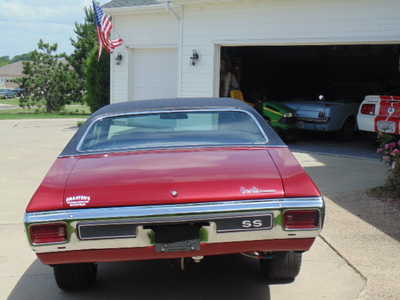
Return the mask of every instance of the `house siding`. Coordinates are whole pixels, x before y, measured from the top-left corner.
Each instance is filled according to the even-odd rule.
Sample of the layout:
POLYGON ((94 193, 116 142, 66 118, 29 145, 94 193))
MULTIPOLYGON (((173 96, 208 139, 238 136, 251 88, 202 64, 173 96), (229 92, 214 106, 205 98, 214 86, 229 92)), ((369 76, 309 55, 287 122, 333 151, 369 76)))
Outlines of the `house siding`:
POLYGON ((166 12, 155 14, 113 16, 113 21, 115 28, 113 33, 114 38, 121 37, 124 39, 124 45, 116 50, 111 57, 111 102, 114 103, 132 100, 131 95, 132 91, 130 83, 132 78, 133 58, 135 48, 169 47, 176 47, 178 42, 178 24, 176 18, 166 12), (122 54, 123 58, 121 65, 117 65, 114 63, 116 55, 122 54))
MULTIPOLYGON (((206 97, 218 95, 219 60, 219 45, 295 45, 318 44, 400 43, 400 19, 398 15, 400 8, 400 1, 396 0, 244 0, 235 1, 185 5, 183 23, 183 44, 179 56, 180 61, 178 89, 177 93, 179 97, 206 97), (194 48, 200 55, 200 59, 194 67, 189 63, 194 48)), ((178 44, 178 24, 174 16, 167 11, 151 14, 118 16, 114 17, 119 34, 125 38, 125 45, 132 47, 143 45, 178 44)), ((112 62, 112 101, 127 101, 129 97, 129 63, 117 66, 112 62)), ((123 51, 129 61, 129 50, 121 47, 116 53, 123 51)))
POLYGON ((216 45, 271 45, 304 44, 335 44, 379 42, 400 42, 400 18, 396 15, 400 8, 400 1, 396 0, 327 0, 323 1, 317 0, 251 0, 211 5, 189 6, 185 8, 185 18, 182 79, 179 95, 183 97, 206 96, 217 96, 218 88, 215 87, 216 63, 216 45), (188 63, 193 49, 197 49, 201 56, 199 63, 194 68, 188 63))

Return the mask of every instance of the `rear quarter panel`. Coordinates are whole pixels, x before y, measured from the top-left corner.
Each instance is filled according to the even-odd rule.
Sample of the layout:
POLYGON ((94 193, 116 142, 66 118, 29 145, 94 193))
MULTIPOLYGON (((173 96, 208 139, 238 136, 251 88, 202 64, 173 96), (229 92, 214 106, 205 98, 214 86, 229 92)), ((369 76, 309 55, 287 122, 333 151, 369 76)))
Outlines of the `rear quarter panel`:
POLYGON ((55 161, 42 182, 34 194, 29 203, 26 209, 26 212, 48 211, 60 209, 63 205, 64 199, 65 184, 71 171, 76 163, 77 159, 72 157, 68 158, 59 158, 55 161))
POLYGON ((285 196, 289 198, 300 197, 317 197, 322 196, 318 188, 314 182, 306 172, 288 148, 269 148, 269 153, 275 162, 278 169, 281 175, 285 196))

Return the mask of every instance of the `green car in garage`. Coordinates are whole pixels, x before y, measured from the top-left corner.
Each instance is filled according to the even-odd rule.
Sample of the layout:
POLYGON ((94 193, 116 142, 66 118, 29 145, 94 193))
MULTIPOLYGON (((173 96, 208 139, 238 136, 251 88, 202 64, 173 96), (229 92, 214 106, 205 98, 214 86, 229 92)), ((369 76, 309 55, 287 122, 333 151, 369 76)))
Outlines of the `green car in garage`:
POLYGON ((273 101, 262 102, 261 113, 274 129, 278 131, 286 131, 291 129, 295 127, 296 119, 294 110, 283 104, 273 101))
POLYGON ((274 129, 280 133, 284 134, 284 132, 295 127, 296 120, 295 115, 295 110, 285 105, 275 101, 268 101, 264 102, 260 101, 254 101, 256 102, 246 100, 242 91, 240 90, 232 90, 230 94, 231 98, 237 99, 245 102, 257 109, 264 117, 274 129))

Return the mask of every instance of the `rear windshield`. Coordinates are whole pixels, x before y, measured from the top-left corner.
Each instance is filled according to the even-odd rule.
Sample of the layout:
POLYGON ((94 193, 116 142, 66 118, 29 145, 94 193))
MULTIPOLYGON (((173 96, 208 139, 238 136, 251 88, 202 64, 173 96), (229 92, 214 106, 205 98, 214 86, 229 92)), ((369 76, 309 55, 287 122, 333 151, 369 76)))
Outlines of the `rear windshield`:
POLYGON ((207 146, 232 145, 253 145, 266 144, 267 140, 257 125, 256 121, 247 113, 240 111, 197 111, 195 112, 173 112, 155 113, 109 117, 98 120, 90 127, 79 146, 79 151, 90 152, 108 150, 140 149, 153 148, 207 146))

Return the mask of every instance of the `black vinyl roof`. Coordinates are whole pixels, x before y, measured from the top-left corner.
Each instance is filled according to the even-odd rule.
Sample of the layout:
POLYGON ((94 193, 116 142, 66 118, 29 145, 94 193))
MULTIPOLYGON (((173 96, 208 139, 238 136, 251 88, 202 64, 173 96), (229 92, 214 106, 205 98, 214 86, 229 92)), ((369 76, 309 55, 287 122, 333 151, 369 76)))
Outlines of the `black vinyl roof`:
POLYGON ((97 116, 107 114, 115 114, 133 112, 138 112, 160 110, 175 110, 186 109, 209 108, 238 108, 246 110, 253 109, 250 105, 242 101, 230 98, 174 98, 172 99, 141 100, 139 101, 130 101, 112 104, 105 106, 94 113, 93 116, 97 116))
POLYGON ((242 101, 230 98, 176 98, 172 99, 165 99, 149 100, 131 101, 112 104, 103 107, 94 113, 79 129, 59 156, 76 156, 88 153, 82 153, 77 150, 80 141, 91 124, 100 118, 111 116, 133 113, 163 111, 189 110, 216 109, 240 109, 251 113, 256 119, 266 134, 269 140, 268 145, 281 146, 286 146, 273 129, 269 126, 265 120, 253 107, 242 101))

